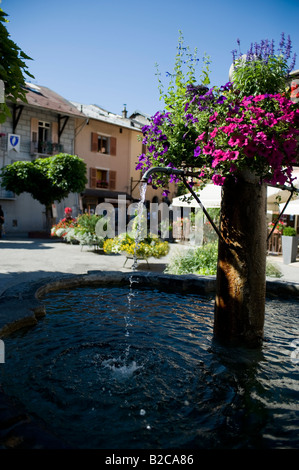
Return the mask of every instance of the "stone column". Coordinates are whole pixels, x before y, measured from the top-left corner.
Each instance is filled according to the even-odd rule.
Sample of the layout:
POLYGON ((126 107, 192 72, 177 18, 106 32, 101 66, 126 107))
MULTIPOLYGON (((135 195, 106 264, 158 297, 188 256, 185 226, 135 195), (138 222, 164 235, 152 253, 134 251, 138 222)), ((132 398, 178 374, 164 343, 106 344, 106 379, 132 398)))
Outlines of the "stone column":
POLYGON ((263 337, 266 287, 266 238, 267 234, 266 213, 266 185, 260 184, 257 179, 249 173, 244 172, 236 181, 227 181, 223 186, 220 222, 220 229, 223 239, 219 241, 217 276, 217 287, 215 303, 214 334, 215 338, 228 344, 256 347, 262 343, 263 337))

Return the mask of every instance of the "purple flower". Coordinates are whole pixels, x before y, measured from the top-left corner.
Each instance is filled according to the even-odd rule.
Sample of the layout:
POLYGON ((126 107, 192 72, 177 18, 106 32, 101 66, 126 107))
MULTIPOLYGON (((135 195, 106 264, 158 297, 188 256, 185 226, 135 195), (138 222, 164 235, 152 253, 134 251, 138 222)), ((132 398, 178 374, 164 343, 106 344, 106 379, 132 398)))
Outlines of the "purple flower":
POLYGON ((237 54, 237 50, 235 49, 231 51, 233 59, 233 63, 235 63, 237 54))
POLYGON ((194 157, 198 157, 201 153, 201 149, 200 146, 197 146, 194 150, 194 157))
POLYGON ((232 83, 230 81, 228 82, 224 85, 223 84, 220 88, 221 91, 229 91, 231 88, 232 87, 232 83))
POLYGON ((135 168, 137 170, 139 170, 143 168, 143 163, 141 162, 137 164, 135 168))
POLYGON ((224 102, 227 98, 226 97, 222 95, 223 96, 220 96, 217 100, 217 104, 223 104, 224 102))
POLYGON ((193 115, 190 113, 185 116, 187 121, 192 120, 193 119, 193 115))

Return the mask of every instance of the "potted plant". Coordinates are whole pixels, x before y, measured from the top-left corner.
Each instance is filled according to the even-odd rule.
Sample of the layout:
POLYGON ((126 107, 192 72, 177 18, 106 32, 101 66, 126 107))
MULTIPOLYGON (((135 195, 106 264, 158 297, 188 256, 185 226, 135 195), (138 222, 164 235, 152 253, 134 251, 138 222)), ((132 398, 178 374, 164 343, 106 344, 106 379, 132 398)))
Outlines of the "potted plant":
POLYGON ((283 229, 282 242, 282 246, 283 260, 284 264, 288 264, 296 261, 297 252, 298 244, 298 239, 296 231, 296 229, 292 227, 288 226, 283 229))

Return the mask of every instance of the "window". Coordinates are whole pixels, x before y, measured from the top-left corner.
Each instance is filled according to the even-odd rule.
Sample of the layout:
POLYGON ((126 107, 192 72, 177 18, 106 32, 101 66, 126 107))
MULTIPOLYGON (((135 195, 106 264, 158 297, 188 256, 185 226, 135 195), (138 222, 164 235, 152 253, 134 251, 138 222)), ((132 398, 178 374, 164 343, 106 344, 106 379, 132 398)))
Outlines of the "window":
POLYGON ((96 172, 96 176, 97 180, 96 182, 96 186, 100 188, 107 188, 108 186, 108 172, 107 170, 103 170, 97 169, 96 172))
POLYGON ((38 152, 41 153, 50 153, 47 151, 47 147, 50 140, 50 125, 48 122, 40 121, 38 123, 38 152))
POLYGON ((63 151, 63 146, 58 141, 58 123, 54 121, 50 123, 49 122, 41 121, 36 118, 31 118, 31 154, 34 155, 37 153, 44 155, 53 155, 63 151))
POLYGON ((38 124, 38 141, 41 142, 45 142, 50 140, 50 123, 42 121, 39 121, 38 124))
POLYGON ((114 137, 104 136, 97 133, 92 133, 91 136, 91 151, 96 152, 102 153, 103 154, 107 154, 112 156, 116 156, 116 138, 114 137))
POLYGON ((90 188, 104 188, 112 190, 116 190, 116 172, 111 170, 94 168, 90 168, 90 181, 89 179, 90 188))
POLYGON ((109 142, 110 144, 109 138, 102 136, 99 135, 98 138, 98 151, 102 153, 110 153, 110 147, 109 142))

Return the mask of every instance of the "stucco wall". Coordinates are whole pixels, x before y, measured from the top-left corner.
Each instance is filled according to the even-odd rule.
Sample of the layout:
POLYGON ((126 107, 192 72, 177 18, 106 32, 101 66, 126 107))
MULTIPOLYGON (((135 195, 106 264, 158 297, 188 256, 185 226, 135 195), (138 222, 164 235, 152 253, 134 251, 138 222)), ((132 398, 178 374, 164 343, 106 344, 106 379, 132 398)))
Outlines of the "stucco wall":
MULTIPOLYGON (((14 133, 20 136, 20 153, 13 150, 7 151, 7 144, 8 134, 13 133, 13 122, 12 117, 1 125, 0 132, 5 135, 1 137, 0 154, 0 168, 15 161, 21 160, 32 161, 35 157, 31 155, 31 119, 36 118, 41 121, 45 121, 50 123, 57 122, 57 113, 24 106, 23 110, 16 129, 14 133)), ((45 226, 45 207, 32 198, 30 194, 23 192, 20 196, 16 196, 15 199, 0 199, 0 203, 5 215, 5 233, 10 234, 44 230, 45 226)), ((74 152, 74 126, 75 122, 74 118, 70 117, 61 136, 60 142, 63 146, 63 152, 73 154, 74 152)), ((77 195, 70 195, 68 199, 57 205, 59 219, 63 214, 63 210, 66 205, 75 207, 77 203, 77 195)))

